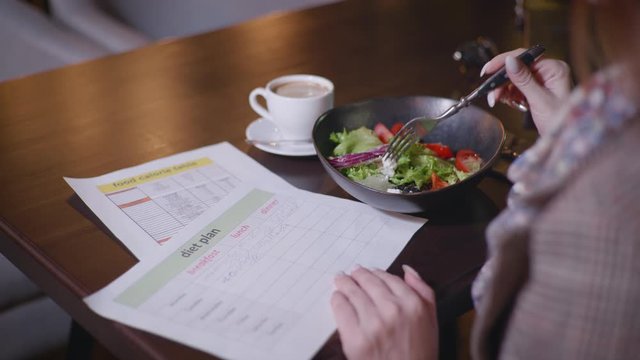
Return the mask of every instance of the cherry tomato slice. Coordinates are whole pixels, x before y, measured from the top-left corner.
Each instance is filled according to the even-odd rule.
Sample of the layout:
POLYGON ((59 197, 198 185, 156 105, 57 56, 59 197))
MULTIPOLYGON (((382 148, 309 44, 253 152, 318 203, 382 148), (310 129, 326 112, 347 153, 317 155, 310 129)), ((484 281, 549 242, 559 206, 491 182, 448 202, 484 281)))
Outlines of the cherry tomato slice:
POLYGON ((432 172, 431 177, 432 184, 431 189, 434 190, 440 189, 445 187, 449 185, 446 181, 442 180, 435 172, 432 172))
POLYGON ((423 146, 433 151, 436 155, 437 156, 443 159, 448 159, 453 157, 453 153, 450 148, 446 145, 439 143, 427 143, 423 146))
POLYGON ((466 172, 475 172, 479 170, 481 166, 482 160, 478 154, 471 150, 467 149, 462 149, 457 152, 456 156, 455 165, 457 169, 466 172))
POLYGON ((392 132, 383 124, 381 123, 377 123, 374 127, 374 132, 382 142, 386 144, 390 141, 393 136, 392 132))
POLYGON ((402 129, 403 125, 403 123, 397 122, 393 124, 390 130, 393 135, 395 135, 402 129))

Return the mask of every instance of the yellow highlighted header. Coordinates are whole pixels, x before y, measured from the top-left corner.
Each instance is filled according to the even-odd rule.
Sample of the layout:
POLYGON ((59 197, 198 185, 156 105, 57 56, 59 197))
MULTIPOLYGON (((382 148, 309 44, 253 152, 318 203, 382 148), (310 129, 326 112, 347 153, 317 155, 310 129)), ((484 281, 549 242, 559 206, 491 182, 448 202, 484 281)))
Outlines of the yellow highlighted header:
POLYGON ((99 190, 103 193, 108 193, 128 189, 146 183, 171 176, 178 174, 185 171, 211 164, 212 160, 208 158, 199 159, 152 171, 132 177, 127 178, 98 186, 99 190))

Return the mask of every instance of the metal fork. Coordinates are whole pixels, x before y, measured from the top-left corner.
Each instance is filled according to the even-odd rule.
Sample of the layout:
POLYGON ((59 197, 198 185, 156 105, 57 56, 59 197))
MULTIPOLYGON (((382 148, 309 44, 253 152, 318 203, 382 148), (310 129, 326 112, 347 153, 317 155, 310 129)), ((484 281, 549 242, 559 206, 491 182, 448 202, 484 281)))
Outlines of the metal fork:
MULTIPOLYGON (((447 109, 441 115, 434 117, 421 116, 412 119, 404 125, 398 133, 394 136, 382 158, 382 161, 385 172, 393 172, 397 163, 398 158, 424 135, 438 125, 440 121, 453 115, 463 108, 469 105, 474 99, 487 94, 494 89, 506 83, 509 79, 503 66, 503 68, 491 76, 469 94, 461 98, 458 102, 447 109)), ((535 45, 518 56, 518 57, 526 66, 530 66, 546 49, 541 45, 535 45)))

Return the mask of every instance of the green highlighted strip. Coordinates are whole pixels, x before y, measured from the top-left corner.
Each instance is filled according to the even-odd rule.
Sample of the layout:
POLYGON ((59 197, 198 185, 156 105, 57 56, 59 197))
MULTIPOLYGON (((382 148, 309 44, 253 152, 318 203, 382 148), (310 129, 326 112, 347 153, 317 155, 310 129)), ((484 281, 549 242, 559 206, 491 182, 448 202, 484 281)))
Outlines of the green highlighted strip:
POLYGON ((153 268, 116 297, 115 301, 133 308, 137 308, 165 285, 191 265, 197 262, 202 255, 206 253, 218 243, 251 214, 266 203, 274 195, 264 191, 253 189, 219 217, 205 227, 173 253, 153 268))

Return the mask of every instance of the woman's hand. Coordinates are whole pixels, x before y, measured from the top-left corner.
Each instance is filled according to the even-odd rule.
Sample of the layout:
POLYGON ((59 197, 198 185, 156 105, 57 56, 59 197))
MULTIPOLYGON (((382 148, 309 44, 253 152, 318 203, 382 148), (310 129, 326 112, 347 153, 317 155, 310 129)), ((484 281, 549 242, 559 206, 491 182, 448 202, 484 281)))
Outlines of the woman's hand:
POLYGON ((370 270, 360 267, 348 275, 342 274, 337 276, 335 280, 336 290, 331 299, 332 306, 344 352, 348 359, 437 359, 438 334, 434 291, 423 282, 417 272, 406 265, 402 265, 405 272, 404 280, 381 270, 370 270))
POLYGON ((497 100, 508 104, 521 103, 526 99, 530 111, 538 130, 542 134, 552 127, 558 110, 570 92, 571 83, 569 66, 563 61, 552 59, 540 58, 533 63, 529 69, 515 57, 526 50, 518 49, 498 55, 484 65, 481 75, 494 73, 504 65, 512 83, 499 88, 488 94, 487 101, 492 108, 497 100))

